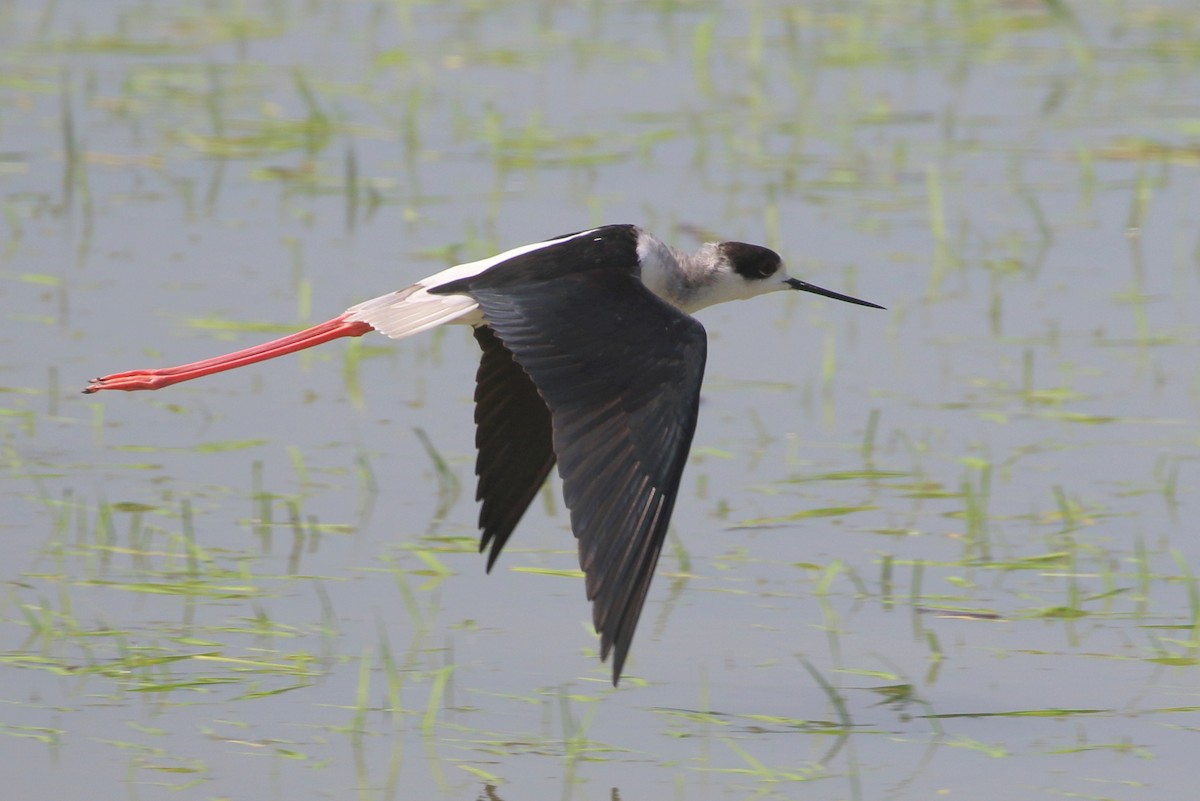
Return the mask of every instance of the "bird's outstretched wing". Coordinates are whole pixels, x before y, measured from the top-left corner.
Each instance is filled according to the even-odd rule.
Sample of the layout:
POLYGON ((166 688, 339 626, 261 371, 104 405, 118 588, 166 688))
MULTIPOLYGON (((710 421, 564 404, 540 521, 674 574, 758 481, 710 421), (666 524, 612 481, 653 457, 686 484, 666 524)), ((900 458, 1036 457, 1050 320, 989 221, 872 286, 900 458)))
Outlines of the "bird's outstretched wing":
POLYGON ((552 439, 551 415, 530 377, 489 327, 477 326, 473 332, 483 352, 476 378, 475 400, 477 500, 481 502, 479 525, 481 530, 480 551, 489 550, 487 569, 491 570, 516 525, 543 484, 555 461, 552 439))
POLYGON ((636 264, 576 264, 561 274, 520 281, 502 268, 438 288, 434 291, 467 293, 476 301, 495 334, 529 376, 551 412, 555 452, 593 610, 594 625, 600 634, 602 660, 614 651, 613 682, 619 679, 662 545, 695 428, 706 353, 706 333, 699 322, 654 296, 635 275, 636 264))

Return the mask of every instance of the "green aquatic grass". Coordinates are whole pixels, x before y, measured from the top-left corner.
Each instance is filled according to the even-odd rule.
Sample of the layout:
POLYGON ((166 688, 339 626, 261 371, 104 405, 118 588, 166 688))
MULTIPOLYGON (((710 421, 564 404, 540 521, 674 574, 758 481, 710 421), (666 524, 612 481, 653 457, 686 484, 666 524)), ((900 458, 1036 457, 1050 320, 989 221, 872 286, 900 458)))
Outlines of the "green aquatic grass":
POLYGON ((438 504, 434 516, 435 523, 444 518, 458 499, 461 492, 461 485, 457 476, 437 449, 432 441, 423 429, 417 428, 413 431, 433 466, 437 477, 438 485, 438 504))
POLYGON ((324 148, 329 142, 333 133, 331 121, 321 114, 298 120, 285 120, 268 118, 254 121, 244 120, 230 120, 225 123, 228 133, 222 136, 183 132, 178 135, 181 143, 204 156, 227 159, 260 158, 267 155, 299 151, 311 154, 324 148))
POLYGON ((811 518, 826 517, 841 517, 852 513, 870 511, 878 508, 871 505, 852 507, 838 507, 807 509, 782 516, 767 518, 757 518, 741 521, 733 525, 732 528, 760 528, 787 524, 811 518))
MULTIPOLYGON (((779 322, 802 346, 812 382, 714 375, 705 392, 748 391, 793 404, 796 426, 828 426, 810 440, 784 441, 766 410, 727 431, 719 403, 704 411, 715 433, 693 451, 680 507, 699 508, 698 524, 672 530, 634 653, 676 649, 687 608, 720 597, 770 649, 698 683, 695 711, 654 707, 666 685, 693 681, 692 664, 598 692, 493 673, 454 659, 481 632, 473 619, 447 619, 455 578, 479 567, 469 497, 459 496, 466 459, 434 432, 401 437, 420 454, 435 515, 395 512, 394 455, 374 442, 319 445, 300 432, 276 444, 250 429, 220 434, 237 414, 205 394, 121 406, 123 399, 60 400, 59 371, 17 366, 0 412, 6 507, 37 509, 9 541, 39 538, 33 565, 14 564, 1 600, 9 746, 82 749, 77 720, 125 707, 132 724, 97 745, 128 770, 123 795, 199 786, 225 793, 222 776, 268 774, 281 785, 504 797, 533 775, 567 798, 628 794, 647 777, 676 794, 788 798, 803 790, 861 799, 931 787, 954 794, 945 766, 1001 760, 1034 794, 1114 794, 1136 786, 1144 759, 1169 772, 1161 730, 1180 734, 1195 670, 1198 608, 1194 566, 1181 539, 1195 465, 1185 396, 1174 420, 1130 416, 1143 385, 1163 396, 1198 377, 1175 369, 1170 354, 1196 344, 1196 331, 1167 321, 1195 273, 1195 245, 1186 215, 1168 219, 1164 204, 1195 166, 1194 122, 1153 107, 1197 60, 1194 11, 1172 6, 1084 8, 1071 4, 657 6, 654 48, 616 38, 617 19, 600 7, 589 11, 586 42, 560 14, 523 16, 522 6, 445 13, 446 29, 435 42, 422 40, 418 4, 372 7, 363 17, 325 5, 280 10, 138 6, 107 28, 54 33, 58 8, 0 70, 12 123, 32 119, 54 143, 0 158, 4 288, 13 324, 45 326, 43 344, 82 336, 96 283, 120 281, 139 256, 112 247, 110 227, 126 208, 178 206, 183 230, 233 242, 256 212, 236 205, 247 183, 266 207, 283 272, 284 314, 242 321, 190 311, 176 322, 190 337, 291 333, 312 315, 317 247, 327 219, 358 257, 341 270, 379 261, 361 256, 382 219, 403 242, 406 262, 480 258, 504 245, 529 206, 557 201, 594 223, 623 210, 655 231, 754 238, 791 248, 804 273, 831 270, 842 288, 878 281, 896 289, 882 343, 866 346, 864 326, 794 303, 779 322), (1175 236, 1181 243, 1172 281, 1158 277, 1168 262, 1133 254, 1128 273, 1083 331, 1059 330, 1057 308, 1094 265, 1077 263, 1081 237, 1098 233, 1152 254, 1153 238, 1175 236), (490 84, 549 74, 537 91, 552 98, 557 81, 643 81, 679 72, 691 94, 661 93, 653 111, 552 113, 490 84), (315 17, 324 46, 352 56, 344 63, 256 64, 256 41, 276 46, 315 17), (1078 706, 1055 697, 1052 678, 1064 674, 1145 689, 1119 708, 1078 706), (999 68, 1016 96, 1037 96, 1019 120, 961 102, 999 68), (648 182, 684 180, 708 205, 673 211, 612 171, 635 165, 648 182), (933 386, 854 382, 862 355, 901 363, 933 386), (1070 461, 1152 454, 1108 485, 1071 474, 1070 461), (145 445, 161 414, 197 430, 175 429, 168 448, 145 445), (466 186, 436 186, 433 165, 454 165, 475 177, 466 186), (867 392, 859 431, 845 438, 849 392, 867 392), (36 193, 12 189, 24 169, 60 185, 36 193), (892 628, 912 637, 884 658, 873 639, 892 628), (803 560, 776 564, 781 538, 802 538, 803 560), (354 606, 343 585, 371 586, 380 608, 354 606), (233 465, 211 487, 188 484, 211 465, 233 465), (1117 205, 1129 233, 1102 229, 1107 208, 1117 205), (924 88, 918 95, 877 83, 889 74, 924 88), (1030 704, 999 694, 1020 674, 1030 704), (777 689, 743 702, 730 683, 777 689), (1070 755, 1050 782, 1038 758, 1070 755), (944 697, 977 691, 967 709, 945 708, 944 697), (329 567, 349 541, 358 549, 350 566, 329 567), (54 677, 27 694, 22 674, 54 677), (89 440, 105 453, 85 455, 71 444, 89 440), (931 102, 923 92, 941 81, 949 91, 931 102)), ((574 543, 562 527, 564 511, 550 486, 542 503, 560 540, 514 543, 508 571, 575 578, 574 543)), ((360 384, 366 358, 410 374, 409 350, 353 340, 340 353, 345 388, 359 416, 409 420, 366 396, 360 384)), ((445 338, 419 344, 421 359, 449 352, 445 338)))

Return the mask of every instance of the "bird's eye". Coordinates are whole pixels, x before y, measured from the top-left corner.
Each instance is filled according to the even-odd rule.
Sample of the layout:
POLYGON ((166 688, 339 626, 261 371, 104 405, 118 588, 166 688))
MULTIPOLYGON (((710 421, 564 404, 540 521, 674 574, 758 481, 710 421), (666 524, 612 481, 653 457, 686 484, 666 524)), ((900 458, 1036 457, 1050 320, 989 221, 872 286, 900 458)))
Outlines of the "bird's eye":
POLYGON ((779 264, 778 259, 774 257, 774 253, 769 256, 765 256, 754 266, 753 271, 754 276, 758 278, 763 279, 770 277, 777 271, 779 264))

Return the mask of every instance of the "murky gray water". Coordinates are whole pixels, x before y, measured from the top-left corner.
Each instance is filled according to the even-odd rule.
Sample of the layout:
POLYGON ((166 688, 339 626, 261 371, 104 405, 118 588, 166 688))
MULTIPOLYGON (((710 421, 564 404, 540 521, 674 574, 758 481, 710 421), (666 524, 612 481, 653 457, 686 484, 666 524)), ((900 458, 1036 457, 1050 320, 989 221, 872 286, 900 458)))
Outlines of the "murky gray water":
POLYGON ((0 4, 0 418, 5 592, 0 597, 0 763, 11 797, 152 798, 173 787, 192 797, 533 798, 919 798, 1189 798, 1200 717, 1200 554, 1193 517, 1200 478, 1200 222, 1200 16, 1189 2, 970 4, 635 4, 57 3, 0 4), (462 329, 397 343, 369 336, 155 393, 78 395, 92 375, 195 360, 277 336, 454 263, 601 222, 636 222, 684 248, 711 236, 761 242, 785 253, 794 275, 888 305, 885 313, 804 297, 773 297, 702 312, 711 347, 702 416, 674 523, 620 690, 610 689, 596 646, 557 483, 532 508, 491 577, 475 551, 470 401, 477 346, 462 329))

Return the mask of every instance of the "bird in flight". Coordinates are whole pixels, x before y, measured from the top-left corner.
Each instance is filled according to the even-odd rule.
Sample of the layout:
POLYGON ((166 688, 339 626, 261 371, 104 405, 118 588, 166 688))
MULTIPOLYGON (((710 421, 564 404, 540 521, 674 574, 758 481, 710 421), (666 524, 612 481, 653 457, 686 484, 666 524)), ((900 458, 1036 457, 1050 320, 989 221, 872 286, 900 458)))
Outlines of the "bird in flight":
POLYGON ((255 347, 177 367, 124 372, 93 379, 83 392, 152 390, 287 354, 342 337, 357 337, 374 330, 396 340, 448 323, 470 324, 482 352, 474 393, 481 553, 487 549, 490 570, 556 461, 604 661, 613 652, 613 684, 618 684, 662 546, 695 429, 707 347, 706 331, 691 314, 710 305, 785 290, 800 290, 876 309, 882 307, 790 277, 776 251, 742 242, 707 243, 691 254, 677 251, 634 224, 602 226, 511 249, 487 259, 454 266, 397 291, 358 304, 325 323, 255 347))

